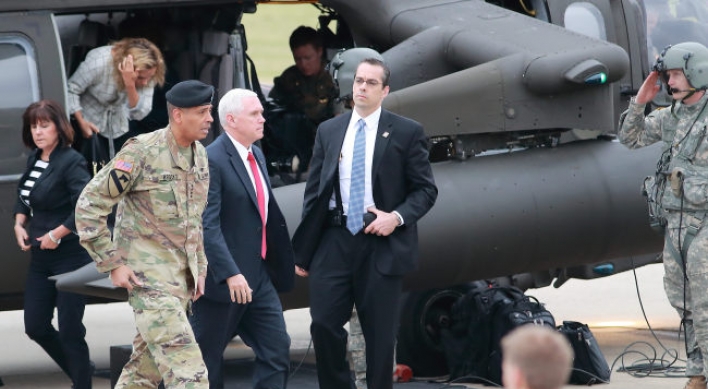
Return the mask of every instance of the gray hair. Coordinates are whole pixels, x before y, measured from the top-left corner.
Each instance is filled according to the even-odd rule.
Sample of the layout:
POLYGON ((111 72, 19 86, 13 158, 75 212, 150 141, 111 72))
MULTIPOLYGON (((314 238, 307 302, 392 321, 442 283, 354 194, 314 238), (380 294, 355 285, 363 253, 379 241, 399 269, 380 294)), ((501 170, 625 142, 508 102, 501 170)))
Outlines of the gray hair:
POLYGON ((256 93, 248 89, 234 88, 228 92, 220 99, 218 107, 219 120, 223 127, 226 122, 226 115, 230 113, 236 115, 238 115, 243 109, 243 98, 252 96, 257 97, 256 93))

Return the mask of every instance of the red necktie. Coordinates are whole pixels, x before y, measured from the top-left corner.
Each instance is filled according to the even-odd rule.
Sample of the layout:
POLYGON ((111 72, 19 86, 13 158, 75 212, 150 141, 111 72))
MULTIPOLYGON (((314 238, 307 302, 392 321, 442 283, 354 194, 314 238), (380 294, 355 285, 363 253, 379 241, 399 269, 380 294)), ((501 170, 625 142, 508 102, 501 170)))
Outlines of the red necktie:
POLYGON ((260 176, 259 170, 254 157, 250 151, 247 158, 248 159, 255 183, 256 194, 259 211, 261 217, 262 223, 262 232, 261 255, 264 260, 266 256, 266 219, 265 200, 265 196, 263 187, 260 176))

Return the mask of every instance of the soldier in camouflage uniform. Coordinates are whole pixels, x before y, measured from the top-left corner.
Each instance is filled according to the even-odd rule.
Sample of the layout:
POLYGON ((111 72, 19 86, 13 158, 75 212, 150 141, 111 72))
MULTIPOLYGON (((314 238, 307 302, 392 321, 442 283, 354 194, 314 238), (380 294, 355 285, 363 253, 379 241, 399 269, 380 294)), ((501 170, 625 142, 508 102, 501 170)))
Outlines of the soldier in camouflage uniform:
POLYGON ((350 319, 349 326, 348 349, 355 377, 354 381, 357 389, 367 389, 366 378, 366 347, 363 333, 356 308, 354 308, 350 319))
POLYGON ((156 388, 162 379, 166 388, 209 388, 207 371, 187 317, 190 304, 203 294, 207 266, 202 237, 202 213, 206 204, 209 181, 209 173, 206 151, 198 141, 206 136, 213 120, 210 113, 214 87, 191 80, 177 84, 166 94, 170 123, 166 128, 130 139, 108 166, 104 167, 86 187, 77 202, 76 223, 81 242, 95 260, 99 272, 110 272, 113 285, 129 290, 129 302, 133 309, 138 333, 133 342, 133 352, 115 388, 156 388), (113 240, 105 220, 115 204, 118 204, 113 240))
POLYGON ((708 369, 704 356, 708 356, 708 235, 708 228, 702 228, 708 212, 708 143, 705 138, 708 124, 708 97, 705 92, 708 86, 708 49, 699 43, 687 42, 667 47, 659 56, 655 69, 651 72, 623 115, 620 121, 619 140, 628 147, 637 148, 663 141, 663 153, 652 184, 647 190, 649 196, 659 204, 655 216, 661 225, 665 226, 665 243, 663 253, 663 261, 665 270, 664 285, 668 298, 680 315, 685 329, 687 358, 686 375, 690 377, 685 389, 706 389, 706 373, 708 369), (644 117, 646 104, 652 101, 660 89, 656 82, 661 78, 671 94, 673 101, 671 108, 656 110, 644 117))
MULTIPOLYGON (((277 143, 285 143, 280 146, 285 149, 293 149, 300 160, 299 172, 307 170, 318 125, 341 111, 341 105, 337 101, 338 93, 330 75, 325 69, 325 64, 323 60, 323 43, 322 38, 316 30, 310 27, 300 26, 291 34, 289 42, 295 64, 287 69, 278 77, 274 78, 274 85, 269 94, 269 98, 275 101, 278 105, 286 107, 287 111, 280 113, 280 117, 268 117, 268 121, 279 127, 276 132, 288 132, 295 131, 295 136, 291 134, 281 134, 282 139, 273 141, 277 143)), ((273 136, 273 132, 269 132, 269 136, 273 136)))
POLYGON ((335 116, 335 101, 338 96, 337 90, 329 73, 325 71, 325 65, 323 61, 323 44, 322 39, 318 32, 311 27, 299 26, 290 36, 289 44, 296 64, 288 68, 278 77, 274 78, 274 85, 268 96, 280 104, 303 113, 314 125, 313 130, 321 122, 335 116))

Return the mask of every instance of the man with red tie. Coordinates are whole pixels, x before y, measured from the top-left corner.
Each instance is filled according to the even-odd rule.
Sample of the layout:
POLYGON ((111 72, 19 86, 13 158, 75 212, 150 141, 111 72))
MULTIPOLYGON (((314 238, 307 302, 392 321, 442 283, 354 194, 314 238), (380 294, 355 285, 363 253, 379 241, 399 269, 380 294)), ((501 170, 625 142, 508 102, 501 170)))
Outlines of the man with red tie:
POLYGON ((253 381, 255 388, 285 388, 288 374, 290 338, 287 334, 278 293, 292 289, 294 281, 294 265, 293 254, 286 222, 272 193, 262 151, 252 143, 263 137, 263 108, 255 93, 244 89, 233 89, 224 95, 219 104, 219 120, 225 131, 207 148, 210 176, 208 203, 203 215, 205 250, 209 264, 203 297, 194 304, 191 323, 208 369, 211 389, 223 388, 223 354, 229 341, 237 335, 254 350, 256 361, 253 381))

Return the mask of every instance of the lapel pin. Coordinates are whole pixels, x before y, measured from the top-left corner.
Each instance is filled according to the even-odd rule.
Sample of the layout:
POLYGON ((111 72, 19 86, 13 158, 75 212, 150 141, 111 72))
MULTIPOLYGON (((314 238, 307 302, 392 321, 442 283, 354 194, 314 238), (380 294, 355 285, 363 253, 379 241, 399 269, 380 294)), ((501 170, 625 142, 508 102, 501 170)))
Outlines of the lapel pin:
POLYGON ((381 135, 385 138, 388 138, 389 134, 389 132, 385 132, 381 135))

